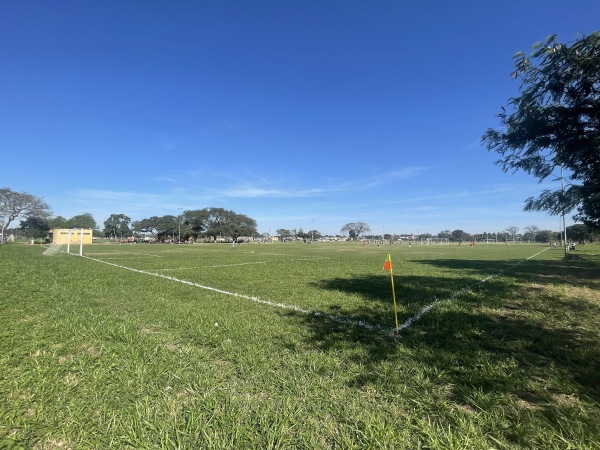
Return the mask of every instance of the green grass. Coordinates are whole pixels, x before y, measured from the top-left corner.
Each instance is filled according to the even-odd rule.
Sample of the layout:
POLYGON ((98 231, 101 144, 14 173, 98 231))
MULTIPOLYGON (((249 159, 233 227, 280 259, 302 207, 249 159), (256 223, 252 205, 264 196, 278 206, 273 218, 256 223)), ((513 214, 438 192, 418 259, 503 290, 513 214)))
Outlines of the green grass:
POLYGON ((95 244, 84 248, 85 258, 60 254, 44 257, 42 247, 16 244, 0 246, 0 448, 69 449, 92 448, 476 448, 600 448, 600 246, 581 246, 565 260, 561 251, 538 245, 416 246, 369 246, 342 244, 247 244, 234 251, 227 245, 121 245, 95 244), (390 277, 382 268, 388 252, 392 255, 400 324, 435 302, 431 309, 395 337, 390 277))

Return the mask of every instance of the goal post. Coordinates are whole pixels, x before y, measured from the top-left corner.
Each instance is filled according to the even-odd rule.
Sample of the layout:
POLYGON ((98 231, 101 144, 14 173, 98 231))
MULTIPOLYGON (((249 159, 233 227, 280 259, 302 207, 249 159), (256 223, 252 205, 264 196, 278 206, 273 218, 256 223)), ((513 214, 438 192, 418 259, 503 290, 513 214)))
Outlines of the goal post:
POLYGON ((67 251, 68 254, 72 253, 70 252, 71 242, 72 236, 76 236, 79 235, 79 256, 83 256, 83 249, 84 233, 84 229, 83 228, 79 229, 72 229, 68 230, 67 251))
POLYGON ((52 244, 63 245, 67 248, 67 254, 71 254, 71 248, 79 243, 79 253, 82 257, 83 245, 92 244, 93 242, 93 229, 87 229, 77 227, 79 228, 63 229, 57 228, 53 229, 49 232, 52 244))
POLYGON ((420 244, 423 245, 449 245, 449 238, 421 238, 420 240, 420 244))
POLYGON ((490 243, 497 243, 498 241, 496 239, 492 238, 489 238, 485 239, 481 239, 480 242, 483 243, 489 244, 490 243))

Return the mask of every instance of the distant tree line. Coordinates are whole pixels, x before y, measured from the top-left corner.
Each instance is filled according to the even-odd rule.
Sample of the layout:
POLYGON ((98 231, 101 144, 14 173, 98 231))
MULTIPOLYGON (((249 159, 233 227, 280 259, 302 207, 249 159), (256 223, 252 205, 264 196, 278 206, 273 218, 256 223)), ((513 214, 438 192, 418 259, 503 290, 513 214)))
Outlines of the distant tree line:
MULTIPOLYGON (((524 242, 534 242, 547 243, 555 240, 559 241, 563 239, 560 232, 548 230, 541 230, 536 226, 527 226, 524 233, 518 234, 519 228, 514 226, 509 227, 504 230, 496 232, 486 232, 475 234, 471 234, 460 229, 452 231, 448 230, 444 230, 434 235, 430 233, 422 233, 418 234, 410 233, 406 233, 396 234, 386 233, 382 235, 368 234, 363 234, 363 231, 367 233, 371 231, 369 226, 359 221, 358 225, 354 223, 345 224, 341 231, 349 234, 349 238, 353 240, 359 239, 392 241, 401 238, 409 237, 414 240, 429 239, 447 239, 452 242, 486 241, 511 242, 519 241, 524 242)), ((594 228, 584 224, 576 224, 566 228, 567 239, 571 241, 584 242, 582 241, 593 242, 600 241, 600 232, 594 228)))
MULTIPOLYGON (((66 229, 81 228, 94 230, 94 235, 115 239, 124 239, 136 236, 149 236, 156 241, 198 241, 237 240, 241 237, 254 237, 258 235, 256 221, 248 216, 229 210, 214 207, 184 211, 179 215, 154 216, 133 222, 127 215, 120 213, 111 214, 104 222, 104 227, 101 232, 91 213, 86 213, 67 218, 60 216, 52 216, 48 205, 40 198, 24 192, 15 192, 8 188, 1 188, 0 193, 0 244, 5 242, 9 227, 17 217, 22 219, 16 232, 28 238, 46 238, 51 229, 60 228, 66 229)), ((518 234, 519 228, 513 226, 498 232, 485 232, 474 235, 459 229, 453 231, 444 230, 435 235, 427 233, 417 234, 409 233, 403 234, 417 239, 446 238, 455 242, 492 239, 502 241, 548 242, 561 239, 561 234, 550 230, 541 230, 536 226, 525 227, 523 234, 518 234)), ((340 238, 347 236, 352 240, 363 239, 377 239, 392 240, 399 235, 389 233, 381 235, 372 234, 369 225, 363 222, 354 222, 343 225, 340 238)), ((279 229, 275 232, 281 241, 302 240, 307 242, 322 239, 322 233, 314 229, 306 231, 299 229, 279 229)), ((577 224, 567 227, 567 239, 573 241, 598 241, 600 237, 598 230, 585 224, 577 224)))
POLYGON ((290 230, 286 229, 280 229, 276 230, 276 235, 279 239, 279 240, 284 242, 288 241, 301 240, 305 242, 309 242, 321 239, 324 236, 318 230, 312 229, 314 230, 305 231, 301 228, 299 229, 294 229, 290 230))
MULTIPOLYGON (((257 235, 257 225, 255 220, 245 215, 221 208, 212 207, 198 210, 191 210, 183 211, 181 215, 152 216, 152 217, 132 222, 130 227, 131 232, 150 234, 155 239, 161 241, 172 239, 184 241, 203 239, 215 241, 219 238, 236 241, 241 237, 251 237, 257 235)), ((109 236, 120 230, 124 230, 129 218, 118 215, 112 215, 105 223, 105 235, 109 236)))
POLYGON ((48 205, 39 197, 23 192, 16 192, 8 188, 0 188, 0 245, 6 241, 7 233, 16 218, 21 219, 19 228, 10 231, 31 238, 46 238, 51 229, 70 229, 79 228, 92 229, 95 236, 103 236, 108 238, 121 239, 143 234, 151 236, 158 241, 173 240, 184 241, 202 239, 215 241, 219 239, 236 240, 243 236, 254 236, 258 233, 256 220, 233 211, 215 207, 184 211, 179 215, 154 216, 132 222, 128 216, 122 213, 111 214, 104 224, 104 228, 101 232, 91 213, 80 214, 68 219, 61 216, 53 216, 48 205))

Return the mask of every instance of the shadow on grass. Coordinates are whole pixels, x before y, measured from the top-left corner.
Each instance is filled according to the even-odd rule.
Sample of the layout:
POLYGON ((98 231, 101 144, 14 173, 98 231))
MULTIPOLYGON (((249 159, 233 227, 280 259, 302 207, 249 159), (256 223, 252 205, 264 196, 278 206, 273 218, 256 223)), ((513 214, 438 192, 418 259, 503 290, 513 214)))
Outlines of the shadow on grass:
MULTIPOLYGON (((600 316, 600 303, 589 299, 596 294, 565 296, 563 287, 568 285, 598 290, 600 277, 597 262, 583 259, 569 259, 557 261, 531 261, 521 264, 507 263, 502 267, 505 277, 493 277, 484 283, 477 281, 498 273, 498 261, 448 260, 421 261, 417 263, 458 270, 467 276, 455 279, 436 277, 399 277, 396 283, 397 291, 401 293, 399 318, 401 322, 437 298, 446 300, 458 291, 463 290, 452 302, 442 302, 396 339, 383 332, 376 332, 291 312, 281 314, 296 314, 311 331, 307 343, 324 351, 349 351, 361 372, 349 383, 356 387, 384 383, 383 378, 388 376, 382 366, 395 361, 420 367, 426 373, 441 374, 445 385, 453 387, 453 395, 457 400, 467 403, 479 392, 514 395, 533 408, 550 408, 549 398, 573 394, 600 402, 600 350, 597 321, 600 316), (532 389, 528 380, 534 380, 532 389)), ((353 318, 376 324, 389 323, 392 331, 389 277, 383 276, 321 280, 318 288, 363 295, 365 304, 353 308, 334 306, 328 313, 342 312, 353 318)), ((396 381, 400 383, 407 381, 399 377, 396 381)))
MULTIPOLYGON (((418 328, 411 329, 405 334, 403 343, 418 348, 435 348, 435 352, 422 352, 422 361, 441 370, 449 371, 453 384, 471 389, 515 394, 528 401, 531 394, 527 390, 525 381, 529 379, 541 380, 551 376, 555 379, 546 384, 547 394, 560 393, 557 380, 578 386, 578 395, 589 397, 596 402, 600 401, 600 350, 597 336, 582 329, 560 327, 533 321, 508 308, 495 314, 460 311, 446 311, 425 318, 418 328), (496 367, 488 371, 486 367, 496 367)), ((576 300, 570 304, 555 298, 552 307, 568 314, 580 314, 584 311, 591 312, 576 300)), ((593 313, 597 314, 600 310, 597 306, 593 313)))
POLYGON ((579 286, 584 286, 593 289, 600 289, 600 265, 594 261, 591 261, 580 255, 570 255, 567 259, 555 261, 547 260, 534 260, 522 262, 473 260, 439 259, 414 261, 414 263, 429 265, 433 267, 458 270, 474 274, 484 274, 505 273, 509 276, 527 281, 536 278, 547 276, 553 278, 552 283, 557 283, 571 285, 576 281, 579 286))
MULTIPOLYGON (((326 314, 345 317, 355 321, 360 321, 373 325, 391 329, 394 327, 394 315, 392 290, 389 276, 372 276, 358 275, 351 278, 332 278, 313 283, 314 287, 325 290, 357 295, 363 298, 364 302, 345 302, 342 294, 339 303, 329 305, 328 309, 320 311, 326 314)), ((467 277, 454 278, 450 279, 441 277, 405 276, 394 278, 398 320, 402 323, 426 306, 438 300, 450 298, 458 293, 472 289, 481 290, 501 291, 507 295, 514 291, 514 285, 496 280, 491 280, 485 284, 481 284, 473 278, 467 277)))

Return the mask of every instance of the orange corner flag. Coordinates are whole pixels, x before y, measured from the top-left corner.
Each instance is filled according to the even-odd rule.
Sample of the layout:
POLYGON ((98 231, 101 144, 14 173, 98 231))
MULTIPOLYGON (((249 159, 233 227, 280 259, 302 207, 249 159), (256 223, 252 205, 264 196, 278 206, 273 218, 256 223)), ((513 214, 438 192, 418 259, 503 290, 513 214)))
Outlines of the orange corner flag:
MULTIPOLYGON (((383 269, 386 270, 392 270, 392 264, 391 259, 387 259, 384 263, 383 269)), ((389 256, 387 257, 389 258, 389 256)))
POLYGON ((390 274, 392 291, 394 310, 395 321, 396 327, 396 334, 398 333, 399 329, 398 325, 397 310, 395 291, 394 285, 394 281, 392 267, 391 255, 388 254, 388 258, 387 259, 384 263, 383 269, 386 270, 390 271, 390 274))

